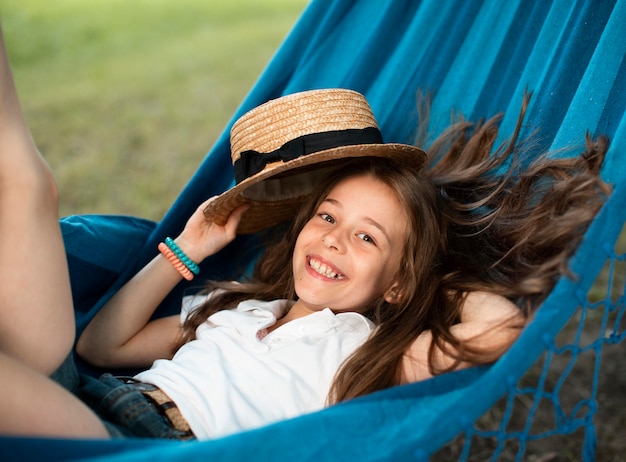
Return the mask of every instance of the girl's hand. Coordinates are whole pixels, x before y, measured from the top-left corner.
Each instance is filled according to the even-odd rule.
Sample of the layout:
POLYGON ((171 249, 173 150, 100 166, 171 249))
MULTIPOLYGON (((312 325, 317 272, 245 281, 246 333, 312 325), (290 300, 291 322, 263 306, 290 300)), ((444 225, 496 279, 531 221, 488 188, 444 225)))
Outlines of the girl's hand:
POLYGON ((218 252, 233 240, 236 235, 236 230, 243 215, 248 208, 246 205, 241 206, 233 211, 224 225, 219 225, 207 220, 203 212, 210 201, 214 200, 214 198, 210 198, 199 206, 188 221, 179 237, 175 240, 177 244, 194 262, 199 263, 209 256, 218 252))

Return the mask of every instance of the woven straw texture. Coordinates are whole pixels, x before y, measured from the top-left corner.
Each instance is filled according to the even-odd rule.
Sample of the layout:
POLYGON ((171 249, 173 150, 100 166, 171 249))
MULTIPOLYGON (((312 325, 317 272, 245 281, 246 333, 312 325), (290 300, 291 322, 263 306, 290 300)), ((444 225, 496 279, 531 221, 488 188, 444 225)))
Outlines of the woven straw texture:
MULTIPOLYGON (((425 152, 408 144, 369 144, 347 145, 308 154, 286 162, 278 161, 267 164, 261 172, 245 179, 210 202, 204 210, 206 218, 220 225, 224 225, 234 209, 245 204, 250 206, 240 222, 237 232, 241 234, 254 233, 289 219, 310 194, 314 180, 307 177, 315 174, 316 170, 327 167, 329 163, 338 164, 340 160, 361 157, 385 157, 405 163, 407 167, 419 170, 424 164, 425 152), (280 183, 298 174, 296 182, 291 178, 289 193, 282 196, 270 195, 264 198, 263 187, 271 181, 273 190, 280 190, 280 183), (293 190, 294 183, 299 189, 293 190)), ((239 159, 242 152, 252 150, 261 153, 268 153, 301 136, 332 131, 371 128, 378 128, 374 115, 364 96, 352 90, 338 89, 327 89, 300 92, 269 101, 248 112, 235 122, 231 130, 231 157, 233 164, 239 159)))

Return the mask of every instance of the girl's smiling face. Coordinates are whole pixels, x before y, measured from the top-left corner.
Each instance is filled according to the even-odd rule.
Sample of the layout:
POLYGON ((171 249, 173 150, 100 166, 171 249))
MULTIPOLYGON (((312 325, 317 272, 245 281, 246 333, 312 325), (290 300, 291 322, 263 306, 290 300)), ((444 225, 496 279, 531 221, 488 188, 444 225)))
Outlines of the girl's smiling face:
POLYGON ((398 273, 409 228, 407 214, 396 193, 385 183, 369 175, 361 175, 345 179, 334 187, 299 234, 294 250, 293 265, 295 288, 298 300, 295 306, 299 317, 328 307, 335 312, 350 311, 361 311, 375 300, 383 296, 388 299, 396 288, 398 273))

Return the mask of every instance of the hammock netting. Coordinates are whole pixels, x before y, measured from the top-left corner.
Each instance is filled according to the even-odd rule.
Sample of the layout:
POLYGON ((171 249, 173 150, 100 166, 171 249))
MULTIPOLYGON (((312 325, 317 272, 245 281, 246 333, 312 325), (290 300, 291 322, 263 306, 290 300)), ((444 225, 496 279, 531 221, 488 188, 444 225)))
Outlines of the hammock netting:
MULTIPOLYGON (((420 90, 433 93, 430 129, 435 135, 450 123, 451 109, 473 120, 505 112, 500 133, 512 133, 525 89, 534 92, 527 118, 527 135, 537 129, 537 140, 545 150, 582 144, 585 132, 609 135, 612 143, 601 175, 615 190, 592 224, 570 265, 577 278, 562 278, 513 347, 494 365, 445 374, 427 381, 389 389, 309 415, 216 440, 186 443, 148 440, 78 441, 57 439, 0 437, 0 455, 17 460, 101 460, 322 460, 326 461, 431 460, 522 460, 537 446, 541 454, 559 453, 565 440, 576 442, 575 460, 594 460, 598 453, 596 429, 600 403, 598 391, 604 353, 625 338, 624 287, 625 265, 623 227, 626 216, 626 117, 626 0, 557 0, 552 1, 446 0, 313 0, 230 121, 269 99, 302 90, 332 87, 351 88, 367 95, 387 142, 411 142, 417 124, 416 93, 420 90)), ((159 223, 135 217, 90 215, 64 218, 61 223, 66 242, 79 332, 108 298, 156 253, 157 244, 166 236, 176 235, 200 201, 233 185, 229 153, 228 125, 164 218, 159 223)), ((239 238, 225 252, 202 263, 203 278, 229 278, 249 259, 254 237, 239 238)), ((158 310, 157 315, 176 312, 185 285, 181 284, 158 310)))

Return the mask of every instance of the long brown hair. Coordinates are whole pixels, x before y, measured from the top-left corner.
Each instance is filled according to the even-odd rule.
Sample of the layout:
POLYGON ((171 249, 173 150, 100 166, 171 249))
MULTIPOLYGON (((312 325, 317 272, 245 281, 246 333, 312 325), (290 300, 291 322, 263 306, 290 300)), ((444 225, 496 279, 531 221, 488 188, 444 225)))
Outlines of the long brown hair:
POLYGON ((499 116, 474 124, 462 121, 452 126, 430 146, 431 167, 425 172, 445 198, 444 214, 448 223, 449 250, 446 256, 445 281, 446 288, 462 291, 485 290, 502 295, 516 302, 528 316, 543 301, 561 275, 569 275, 567 261, 578 245, 586 229, 610 192, 610 187, 598 177, 608 146, 608 139, 602 136, 594 139, 587 133, 582 154, 565 157, 566 152, 534 153, 535 147, 527 140, 519 140, 519 134, 530 96, 526 95, 513 136, 499 147, 493 147, 498 134, 499 116))

